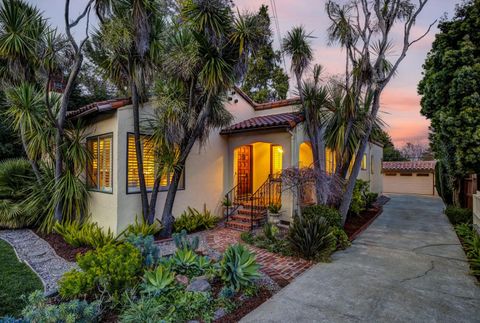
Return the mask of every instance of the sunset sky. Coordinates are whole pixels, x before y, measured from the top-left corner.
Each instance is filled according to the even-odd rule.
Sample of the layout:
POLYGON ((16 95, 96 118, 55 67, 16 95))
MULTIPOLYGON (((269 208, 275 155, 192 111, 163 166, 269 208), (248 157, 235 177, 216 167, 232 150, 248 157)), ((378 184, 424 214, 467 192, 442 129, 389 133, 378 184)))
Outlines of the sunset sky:
MULTIPOLYGON (((420 100, 416 89, 418 82, 421 78, 422 65, 434 39, 434 35, 437 31, 436 26, 423 40, 413 45, 399 68, 397 77, 391 81, 383 93, 382 102, 382 117, 387 124, 387 131, 392 137, 396 146, 400 147, 407 142, 420 143, 427 143, 428 129, 429 122, 419 114, 420 100)), ((330 76, 344 72, 344 54, 338 46, 328 46, 326 32, 329 22, 324 10, 325 0, 276 0, 278 20, 282 36, 295 25, 302 25, 316 37, 312 42, 315 55, 315 62, 323 65, 330 76)), ((429 0, 424 10, 420 15, 414 30, 414 35, 421 35, 435 19, 439 19, 446 13, 448 17, 452 17, 456 3, 461 1, 447 0, 429 0)), ((63 16, 64 0, 28 0, 44 11, 44 15, 51 18, 51 22, 63 29, 63 16)), ((235 4, 240 11, 248 10, 256 12, 262 3, 271 6, 271 0, 235 0, 235 4)), ((86 2, 85 0, 74 0, 72 4, 72 13, 79 12, 86 2)), ((273 45, 278 49, 278 40, 273 45)), ((289 61, 287 60, 287 68, 289 68, 289 61)), ((277 33, 274 40, 278 38, 277 33)))

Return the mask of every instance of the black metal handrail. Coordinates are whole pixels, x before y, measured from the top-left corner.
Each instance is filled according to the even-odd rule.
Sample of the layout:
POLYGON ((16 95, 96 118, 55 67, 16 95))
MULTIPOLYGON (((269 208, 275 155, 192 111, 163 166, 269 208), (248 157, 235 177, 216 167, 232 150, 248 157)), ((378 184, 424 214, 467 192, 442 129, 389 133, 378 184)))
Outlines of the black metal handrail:
POLYGON ((226 220, 228 223, 229 218, 236 210, 239 206, 239 205, 234 203, 238 192, 237 191, 240 184, 237 184, 230 190, 225 194, 225 201, 227 202, 225 206, 226 208, 226 220))
POLYGON ((281 185, 282 183, 279 176, 275 175, 269 175, 267 179, 257 190, 250 198, 250 208, 251 226, 251 230, 253 230, 254 216, 260 211, 266 211, 268 207, 272 204, 277 204, 281 203, 281 185))

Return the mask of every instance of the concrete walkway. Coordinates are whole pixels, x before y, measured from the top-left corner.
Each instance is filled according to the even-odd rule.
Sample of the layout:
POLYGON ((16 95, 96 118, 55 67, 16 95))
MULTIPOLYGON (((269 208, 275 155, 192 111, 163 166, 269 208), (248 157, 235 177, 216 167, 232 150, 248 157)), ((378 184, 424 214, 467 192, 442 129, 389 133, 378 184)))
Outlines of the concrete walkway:
POLYGON ((480 322, 480 288, 476 283, 476 279, 468 274, 469 268, 457 237, 446 217, 442 212, 443 204, 439 198, 401 195, 391 195, 392 199, 384 208, 384 213, 345 251, 334 254, 332 263, 315 265, 268 301, 245 317, 241 322, 480 322))

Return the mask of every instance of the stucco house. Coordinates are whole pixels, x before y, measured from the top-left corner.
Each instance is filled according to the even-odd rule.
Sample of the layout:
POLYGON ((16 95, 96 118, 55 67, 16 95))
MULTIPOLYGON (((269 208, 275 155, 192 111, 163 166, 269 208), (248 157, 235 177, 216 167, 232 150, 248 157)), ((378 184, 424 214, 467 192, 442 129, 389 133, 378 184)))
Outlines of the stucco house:
MULTIPOLYGON (((282 203, 282 219, 288 223, 294 214, 296 204, 289 190, 283 190, 275 177, 281 170, 294 166, 307 167, 312 164, 312 152, 302 125, 302 116, 297 113, 298 98, 262 104, 255 103, 239 89, 233 89, 225 106, 235 118, 229 127, 212 132, 204 146, 195 145, 187 160, 183 176, 172 213, 177 217, 189 206, 202 210, 204 206, 219 216, 224 213, 222 201, 227 193, 233 197, 233 206, 230 211, 229 225, 241 229, 250 227, 252 220, 265 217, 267 203, 282 203)), ((69 112, 68 119, 85 119, 89 125, 87 145, 94 158, 87 170, 87 181, 91 194, 89 205, 93 220, 117 233, 121 231, 141 213, 141 205, 134 144, 132 108, 128 99, 120 99, 89 104, 81 109, 69 112)), ((382 148, 380 144, 370 143, 362 162, 362 168, 359 178, 370 181, 371 191, 382 192, 382 176, 381 172, 382 148)), ((154 164, 153 149, 146 136, 143 143, 144 169, 147 187, 152 187, 154 179, 154 164)), ((161 191, 158 198, 156 214, 161 216, 166 193, 161 191)), ((141 109, 141 115, 145 118, 153 112, 153 103, 146 103, 141 109)), ((335 163, 332 151, 327 151, 327 171, 332 171, 335 163)), ((162 179, 162 191, 168 190, 169 180, 168 176, 162 179)))

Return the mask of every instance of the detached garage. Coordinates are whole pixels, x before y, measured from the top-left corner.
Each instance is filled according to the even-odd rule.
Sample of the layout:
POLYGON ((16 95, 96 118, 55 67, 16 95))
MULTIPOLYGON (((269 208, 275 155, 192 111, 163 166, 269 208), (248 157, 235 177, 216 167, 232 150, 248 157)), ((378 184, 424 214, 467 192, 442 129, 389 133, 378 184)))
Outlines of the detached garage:
POLYGON ((401 162, 382 162, 383 188, 384 193, 416 194, 427 195, 436 195, 434 177, 435 161, 403 161, 401 162))

